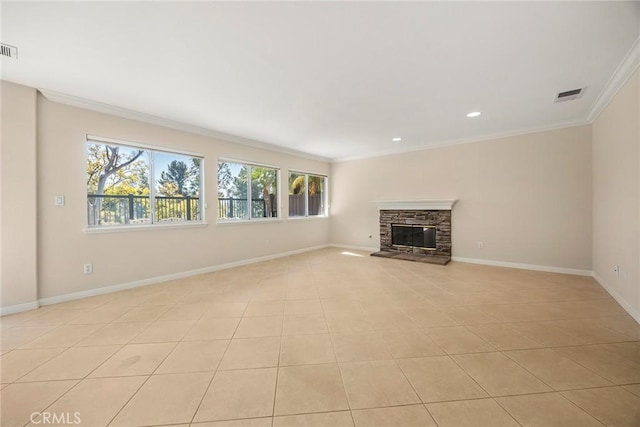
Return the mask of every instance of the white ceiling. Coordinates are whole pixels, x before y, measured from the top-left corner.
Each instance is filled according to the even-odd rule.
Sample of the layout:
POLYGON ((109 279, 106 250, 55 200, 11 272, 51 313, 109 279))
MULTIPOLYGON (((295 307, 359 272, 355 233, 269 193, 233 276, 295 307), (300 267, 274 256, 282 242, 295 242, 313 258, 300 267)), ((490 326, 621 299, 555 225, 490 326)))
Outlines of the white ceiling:
POLYGON ((640 2, 562 2, 430 3, 368 2, 158 3, 55 3, 3 2, 1 8, 1 40, 19 48, 19 60, 2 59, 1 78, 32 86, 333 159, 365 156, 485 136, 585 122, 596 100, 640 34, 640 2), (554 105, 556 92, 586 86, 582 99, 554 105), (469 120, 465 114, 479 109, 483 116, 469 120), (402 144, 392 144, 391 137, 402 136, 402 144))

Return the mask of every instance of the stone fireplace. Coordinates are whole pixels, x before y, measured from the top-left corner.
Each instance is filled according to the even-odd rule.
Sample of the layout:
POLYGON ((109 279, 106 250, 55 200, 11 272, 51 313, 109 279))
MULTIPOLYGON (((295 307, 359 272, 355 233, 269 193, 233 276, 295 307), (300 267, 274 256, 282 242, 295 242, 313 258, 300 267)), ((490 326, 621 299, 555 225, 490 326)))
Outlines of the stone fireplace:
POLYGON ((395 201, 377 202, 379 210, 380 226, 380 251, 371 255, 386 257, 441 264, 443 265, 449 262, 451 258, 452 241, 451 236, 451 213, 456 200, 421 200, 417 201, 395 201))

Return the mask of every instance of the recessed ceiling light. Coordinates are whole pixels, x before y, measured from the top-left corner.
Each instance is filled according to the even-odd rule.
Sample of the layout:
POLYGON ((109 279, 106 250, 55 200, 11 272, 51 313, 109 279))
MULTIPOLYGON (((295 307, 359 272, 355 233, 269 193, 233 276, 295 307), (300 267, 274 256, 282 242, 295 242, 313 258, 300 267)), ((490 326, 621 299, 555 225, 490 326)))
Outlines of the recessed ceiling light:
POLYGON ((393 139, 392 137, 392 142, 396 142, 397 143, 402 141, 402 138, 398 137, 394 137, 393 139))
POLYGON ((477 111, 475 112, 471 112, 466 115, 468 118, 472 118, 477 117, 481 115, 481 112, 477 111))

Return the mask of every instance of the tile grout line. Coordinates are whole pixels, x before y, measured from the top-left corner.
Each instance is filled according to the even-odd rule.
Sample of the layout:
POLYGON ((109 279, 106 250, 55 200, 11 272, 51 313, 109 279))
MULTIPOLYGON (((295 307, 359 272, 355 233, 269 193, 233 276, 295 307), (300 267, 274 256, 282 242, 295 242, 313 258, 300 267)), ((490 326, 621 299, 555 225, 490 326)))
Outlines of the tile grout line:
MULTIPOLYGON (((610 344, 613 344, 613 342, 598 342, 600 341, 593 343, 577 344, 579 345, 559 346, 555 347, 549 346, 545 346, 539 348, 541 349, 547 349, 571 347, 581 347, 594 346, 598 345, 603 346, 610 344)), ((484 352, 487 353, 492 353, 496 352, 503 353, 506 357, 526 371, 528 372, 543 383, 547 384, 539 378, 534 374, 514 360, 507 354, 510 350, 506 350, 496 349, 496 351, 484 352)), ((509 322, 501 321, 503 322, 491 323, 492 324, 516 323, 531 322, 535 322, 539 323, 546 322, 557 322, 565 320, 573 320, 570 318, 566 319, 568 318, 557 319, 553 318, 555 319, 545 320, 532 320, 520 321, 512 322, 514 321, 509 322)), ((163 364, 167 357, 171 357, 170 356, 175 350, 176 346, 183 342, 187 342, 183 339, 186 335, 186 332, 178 342, 179 343, 174 345, 174 346, 167 356, 156 368, 152 373, 147 380, 149 379, 151 375, 156 375, 158 369, 163 364)), ((106 346, 107 344, 92 346, 80 346, 77 344, 87 338, 85 337, 76 342, 69 347, 65 348, 60 354, 62 354, 72 348, 85 347, 93 347, 106 346)), ((276 368, 279 369, 281 361, 282 342, 284 334, 284 325, 281 330, 280 339, 281 337, 280 343, 278 359, 278 362, 276 368)), ((572 336, 576 337, 580 336, 580 334, 576 334, 559 326, 557 327, 572 336)), ((230 289, 234 286, 230 285, 225 287, 223 291, 217 292, 218 295, 226 295, 226 289, 230 289)), ((113 323, 117 320, 113 320, 108 323, 106 323, 99 329, 97 331, 90 334, 88 335, 90 336, 96 333, 106 327, 106 325, 111 324, 109 323, 113 323)), ((606 328, 621 335, 626 335, 625 333, 621 332, 616 329, 611 328, 607 326, 606 328)), ((448 358, 453 359, 452 355, 465 354, 475 354, 473 353, 454 353, 450 354, 446 354, 448 358)), ((620 318, 624 316, 619 315, 615 315, 611 314, 613 315, 602 316, 598 316, 598 318, 614 317, 618 317, 620 318)), ((83 381, 86 377, 78 381, 78 383, 76 383, 73 387, 63 394, 63 396, 67 394, 70 390, 76 387, 79 383, 83 381)), ((468 330, 469 330, 469 324, 464 322, 463 322, 458 326, 461 326, 468 330)), ((608 387, 610 388, 614 386, 619 386, 619 384, 614 384, 612 385, 605 386, 599 387, 591 387, 594 388, 604 388, 608 387)), ((390 360, 394 360, 396 366, 398 365, 397 360, 401 360, 403 358, 395 358, 392 354, 392 359, 390 360)), ((324 308, 323 306, 323 311, 324 315, 325 325, 328 326, 327 324, 326 311, 325 313, 324 308)), ((218 362, 218 364, 215 370, 214 371, 214 375, 215 377, 215 372, 217 372, 222 359, 218 362)), ((62 327, 67 324, 64 323, 62 324, 57 326, 52 329, 52 331, 56 329, 58 327, 62 327)), ((332 339, 332 348, 333 346, 333 335, 330 330, 328 333, 329 335, 332 339)), ((227 344, 227 346, 225 349, 225 354, 233 337, 232 335, 232 337, 227 344)), ((106 301, 101 304, 101 306, 105 306, 109 304, 109 301, 106 301)), ((637 342, 637 340, 631 340, 627 341, 622 341, 622 343, 631 342, 637 342)), ((549 304, 550 303, 545 302, 541 302, 539 303, 535 302, 532 304, 549 304)), ((277 379, 279 372, 280 371, 277 371, 276 380, 276 392, 277 390, 277 379)), ((135 306, 131 306, 133 307, 128 311, 133 311, 135 308, 139 306, 139 305, 135 306)), ((272 418, 272 422, 273 424, 273 419, 275 416, 275 410, 273 410, 272 418)), ((569 360, 571 360, 577 364, 581 366, 582 366, 582 364, 578 362, 571 359, 569 360)), ((544 392, 547 393, 558 393, 562 391, 555 391, 555 390, 551 392, 544 392)), ((151 323, 156 322, 154 321, 159 321, 162 319, 155 318, 151 323)), ((379 331, 384 331, 384 329, 380 329, 382 330, 375 330, 375 332, 380 333, 382 333, 379 331)), ((193 295, 198 293, 196 292, 190 292, 189 296, 190 295, 193 295)), ((181 303, 179 302, 173 304, 173 306, 179 305, 181 303)), ((570 301, 572 300, 557 300, 563 302, 570 301)), ((194 327, 195 323, 188 329, 190 330, 194 327)), ((11 353, 14 349, 12 349, 7 352, 7 353, 11 353)), ((531 304, 533 303, 532 302, 529 302, 525 303, 522 304, 531 304)), ((591 371, 591 369, 583 366, 587 370, 591 371)), ((107 359, 108 360, 114 355, 110 355, 107 359)), ((542 393, 528 393, 531 394, 544 394, 542 393)), ((319 297, 321 304, 323 299, 319 297)), ((48 361, 46 361, 41 364, 45 364, 49 362, 48 361)), ((274 408, 275 406, 275 394, 274 396, 274 408)), ((52 357, 54 358, 60 356, 58 355, 54 356, 52 357)), ((506 304, 516 304, 514 303, 503 303, 506 304)), ((472 334, 477 335, 472 331, 470 331, 472 334)), ((388 346, 385 342, 385 345, 388 350, 388 346)), ((125 404, 121 410, 128 404, 128 401, 127 404, 125 404)), ((479 336, 480 339, 484 340, 485 339, 479 336)), ((335 357, 335 349, 333 349, 334 355, 335 357)), ((209 384, 210 385, 212 380, 213 380, 213 376, 209 384)), ((413 386, 410 381, 409 383, 413 388, 413 386)), ((331 271, 331 269, 326 269, 327 271, 331 271)), ((246 311, 247 307, 245 305, 245 313, 246 311)), ((236 330, 238 329, 238 325, 236 325, 236 330)), ((50 332, 45 332, 44 336, 45 335, 50 332)), ((340 366, 338 362, 336 360, 336 364, 337 362, 339 367, 340 366)), ((398 277, 402 278, 402 275, 398 276, 398 277)), ((490 396, 490 398, 494 399, 495 400, 496 399, 490 396)), ((353 420, 353 414, 351 414, 352 416, 352 422, 353 420)), ((244 318, 244 313, 241 318, 244 318)), ((12 326, 17 328, 17 325, 12 326)), ((139 390, 134 393, 134 396, 139 390)), ((401 405, 393 405, 396 406, 403 406, 401 405)), ((344 387, 344 380, 343 382, 343 389, 344 387)), ((388 289, 386 288, 379 288, 382 289, 388 289)), ((399 273, 402 270, 398 270, 399 273)), ((587 299, 590 301, 593 299, 587 299)), ((367 312, 363 314, 367 315, 367 312)), ((403 374, 405 373, 401 370, 403 374)), ((10 327, 9 330, 13 327, 10 327)), ((161 374, 157 374, 158 375, 163 375, 161 374)), ((634 383, 629 383, 632 384, 636 384, 634 383)), ((342 273, 340 272, 338 271, 338 273, 342 273)), ((185 298, 187 297, 183 297, 183 299, 185 298)), ((167 311, 169 310, 171 309, 167 309, 167 311)), ((284 320, 284 316, 283 314, 283 318, 284 320)), ((33 339, 37 339, 37 337, 33 339)), ((405 374, 405 378, 406 380, 406 376, 405 374)), ((579 389, 577 390, 581 390, 583 389, 579 389)), ((205 390, 205 394, 206 396, 206 392, 205 390)), ((425 404, 423 403, 423 405, 427 405, 425 404)), ((182 298, 181 300, 178 301, 182 301, 182 298)), ((401 306, 398 307, 402 307, 402 304, 401 306)), ((223 356, 221 357, 224 357, 224 353, 223 356)), ((102 364, 98 365, 101 366, 102 364)), ((37 366, 36 368, 33 369, 37 369, 37 366)), ((626 357, 625 360, 627 360, 626 357)), ((358 279, 361 280, 363 279, 358 279)), ((285 301, 286 303, 286 298, 285 301)), ((247 305, 248 307, 248 302, 247 305)), ((161 314, 160 317, 162 316, 161 314)), ((587 318, 586 316, 585 319, 587 318)), ((27 344, 22 344, 25 345, 27 344)), ((26 375, 29 373, 25 374, 26 375)), ((203 397, 204 399, 204 394, 203 397)), ((196 411, 197 413, 197 408, 196 411)))
MULTIPOLYGON (((127 406, 151 378, 153 374, 164 362, 178 345, 177 341, 172 348, 155 368, 140 385, 131 395, 127 400, 120 408, 111 418, 106 425, 109 426, 127 406)), ((133 339, 140 335, 138 334, 129 341, 129 342, 125 344, 116 352, 108 359, 93 370, 89 375, 94 372, 100 367, 115 354, 120 351, 126 346, 130 344, 133 339)), ((177 304, 172 304, 165 312, 165 313, 172 308, 177 304)), ((151 323, 158 320, 161 315, 154 319, 151 323)), ((147 343, 136 343, 139 344, 149 344, 147 343)), ((142 333, 146 328, 139 332, 142 333)))
MULTIPOLYGON (((590 413, 586 408, 584 408, 577 403, 570 399, 569 397, 565 396, 566 391, 562 391, 564 392, 558 392, 558 394, 575 406, 595 419, 599 422, 604 425, 606 425, 606 423, 590 413)), ((614 386, 621 389, 626 393, 630 393, 633 397, 633 393, 631 393, 619 386, 614 386)))
MULTIPOLYGON (((98 364, 98 366, 93 369, 82 378, 78 379, 61 379, 58 381, 63 381, 76 380, 77 382, 65 392, 57 398, 49 405, 42 409, 45 410, 49 408, 59 401, 62 398, 69 393, 85 380, 96 370, 110 359, 118 352, 127 345, 126 343, 121 345, 121 347, 115 351, 102 362, 98 364)), ((79 339, 76 343, 69 347, 58 355, 53 358, 60 356, 68 351, 72 348, 76 348, 75 345, 84 339, 84 338, 79 339)), ((102 329, 114 321, 105 324, 100 328, 95 331, 96 332, 102 329)), ((138 390, 146 383, 150 377, 150 375, 141 385, 137 390, 138 390)), ((138 392, 136 391, 131 397, 131 398, 138 392)), ((28 421, 25 426, 29 424, 28 421)), ((114 347, 118 345, 113 345, 114 347)), ((125 314, 127 313, 123 313, 123 315, 125 314)), ((86 335, 88 336, 92 334, 86 335)), ((122 407, 126 406, 126 404, 122 407)), ((27 375, 29 374, 24 374, 27 375)))
POLYGON ((402 374, 405 379, 405 381, 409 384, 419 401, 421 406, 426 410, 429 416, 438 427, 439 425, 432 413, 428 409, 428 408, 412 382, 409 379, 404 371, 394 358, 394 363, 397 368, 402 374))
MULTIPOLYGON (((98 364, 98 366, 92 370, 86 375, 80 379, 75 379, 59 380, 64 381, 74 380, 78 381, 73 386, 59 396, 49 405, 42 409, 44 411, 52 406, 78 386, 81 383, 88 378, 88 376, 101 366, 114 355, 123 348, 127 344, 123 344, 119 349, 115 351, 102 362, 98 364)), ((65 353, 75 346, 79 342, 83 340, 86 336, 77 341, 71 346, 45 363, 47 363, 57 357, 65 353)), ((96 332, 102 329, 112 322, 109 322, 96 330, 96 332)), ((24 424, 25 426, 29 424, 29 421, 24 424)), ((41 365, 39 366, 44 366, 44 363, 41 365)), ((144 380, 143 384, 147 382, 144 380)), ((86 335, 88 336, 92 334, 86 335)), ((121 314, 124 315, 125 313, 121 314)))
POLYGON ((111 425, 118 416, 128 405, 140 391, 144 386, 151 378, 153 374, 159 367, 169 356, 178 344, 177 341, 173 347, 156 367, 147 377, 143 382, 122 406, 114 415, 107 424, 107 426, 111 425))
POLYGON ((328 334, 334 359, 338 369, 338 372, 342 386, 342 391, 343 391, 353 426, 356 426, 353 410, 346 388, 342 371, 335 349, 334 338, 329 327, 329 324, 326 317, 326 311, 324 305, 320 299, 320 304, 323 315, 324 320, 327 327, 327 334, 328 334))
MULTIPOLYGON (((561 391, 549 384, 533 372, 508 354, 509 352, 522 351, 550 350, 556 354, 560 357, 568 360, 582 367, 594 375, 607 381, 609 380, 596 373, 590 369, 581 365, 577 362, 572 359, 559 354, 554 351, 553 348, 539 348, 541 349, 519 350, 510 350, 501 352, 506 357, 528 372, 536 378, 542 382, 550 388, 555 391, 561 391)), ((584 388, 577 388, 582 390, 584 388)))
POLYGON ((490 398, 507 414, 519 425, 522 427, 524 427, 522 423, 516 419, 516 418, 510 411, 499 402, 497 398, 493 397, 490 398))
MULTIPOLYGON (((282 348, 282 344, 284 333, 284 324, 286 305, 286 289, 287 289, 285 284, 285 290, 284 301, 282 310, 282 323, 280 333, 280 338, 278 350, 278 358, 276 366, 276 376, 274 388, 273 402, 271 416, 271 425, 273 426, 276 414, 275 412, 277 401, 277 396, 278 384, 280 368, 280 363, 282 348)), ((288 280, 288 272, 287 274, 287 282, 288 280)))
MULTIPOLYGON (((223 353, 218 362, 211 378, 191 418, 189 425, 193 424, 196 416, 212 384, 214 379, 219 371, 219 368, 223 360, 240 325, 241 319, 236 325, 233 332, 230 337, 223 353)), ((244 315, 249 306, 251 299, 246 304, 241 316, 240 319, 244 318, 244 315)))

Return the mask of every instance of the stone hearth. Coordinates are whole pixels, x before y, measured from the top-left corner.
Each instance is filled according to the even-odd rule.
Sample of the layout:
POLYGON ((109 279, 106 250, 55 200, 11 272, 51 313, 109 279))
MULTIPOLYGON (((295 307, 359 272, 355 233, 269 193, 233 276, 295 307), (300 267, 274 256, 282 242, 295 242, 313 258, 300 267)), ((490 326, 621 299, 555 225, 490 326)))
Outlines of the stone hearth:
POLYGON ((423 200, 416 201, 378 202, 380 216, 380 251, 371 255, 381 257, 439 264, 444 265, 450 261, 452 252, 451 223, 451 210, 456 200, 423 200), (436 227, 435 248, 428 248, 395 244, 392 238, 392 226, 411 226, 436 227))

